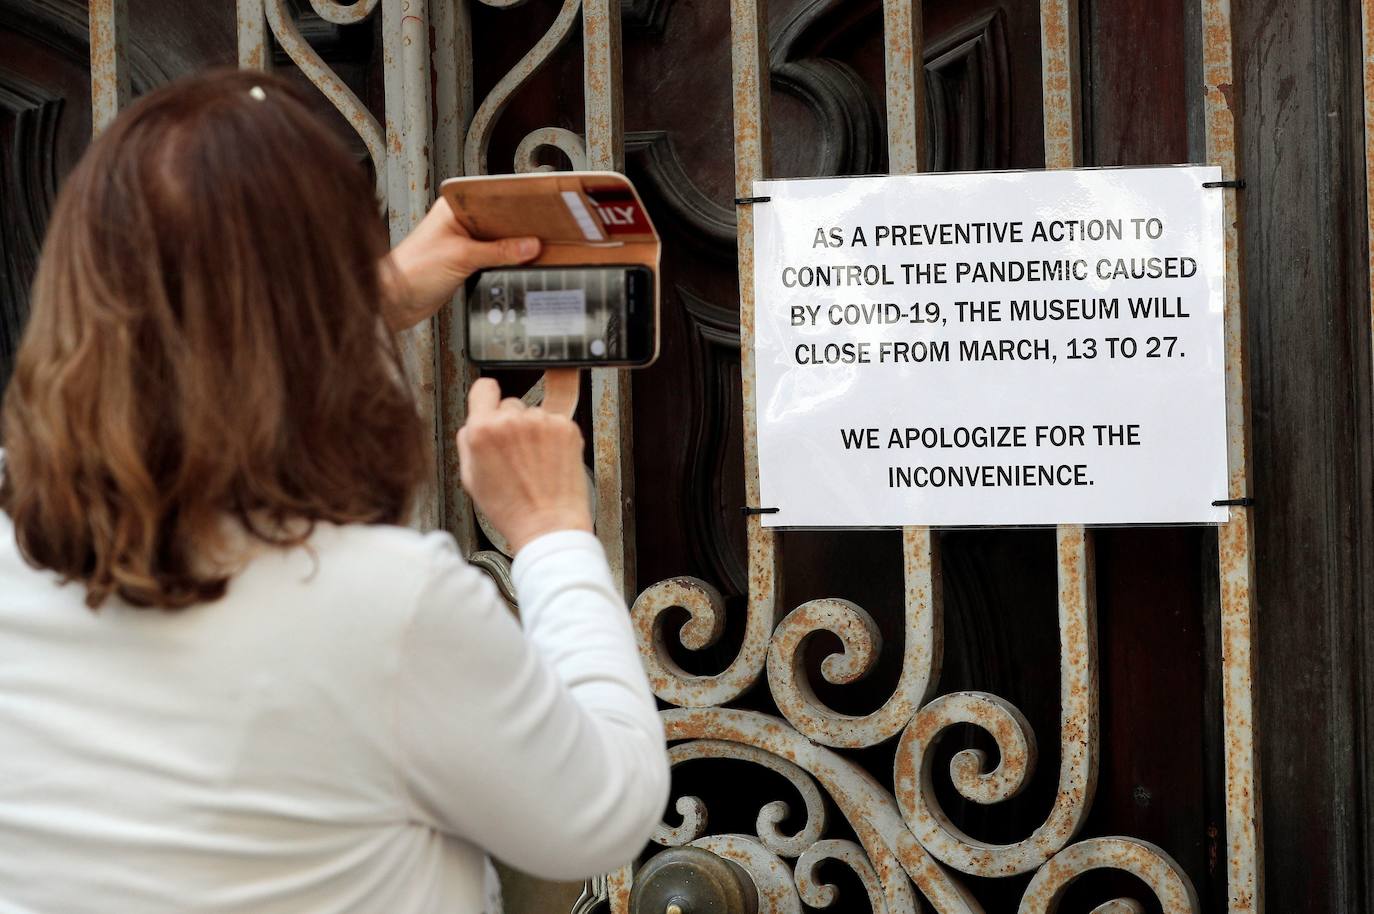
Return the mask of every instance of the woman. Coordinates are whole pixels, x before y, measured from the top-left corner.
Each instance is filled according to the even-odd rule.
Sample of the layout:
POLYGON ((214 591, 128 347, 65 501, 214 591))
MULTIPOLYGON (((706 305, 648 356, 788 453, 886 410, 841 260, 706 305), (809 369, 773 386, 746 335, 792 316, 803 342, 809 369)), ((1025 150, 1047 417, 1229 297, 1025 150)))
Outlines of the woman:
POLYGON ((603 552, 590 532, 580 433, 571 421, 504 400, 489 379, 475 384, 459 446, 463 486, 512 544, 521 618, 516 623, 488 579, 461 559, 449 535, 416 533, 403 525, 432 458, 387 325, 396 330, 433 315, 471 270, 534 257, 534 238, 484 244, 466 238, 442 201, 390 258, 368 176, 286 82, 260 73, 220 73, 185 80, 144 97, 107 129, 67 180, 50 225, 27 328, 3 410, 4 465, 0 512, 0 910, 12 912, 479 912, 485 852, 544 878, 576 879, 626 863, 640 850, 667 799, 663 734, 603 552))

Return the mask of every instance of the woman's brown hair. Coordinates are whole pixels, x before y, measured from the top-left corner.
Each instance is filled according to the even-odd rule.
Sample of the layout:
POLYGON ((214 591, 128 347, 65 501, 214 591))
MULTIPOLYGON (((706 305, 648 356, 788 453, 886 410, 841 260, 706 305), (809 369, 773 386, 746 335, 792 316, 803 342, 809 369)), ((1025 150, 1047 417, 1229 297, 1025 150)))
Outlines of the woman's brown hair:
POLYGON ((227 519, 236 518, 258 539, 282 545, 302 542, 315 521, 400 523, 428 466, 428 450, 394 339, 383 331, 380 268, 388 246, 372 183, 350 152, 286 81, 260 72, 223 71, 190 78, 153 92, 128 109, 98 138, 64 184, 49 227, 31 299, 31 313, 0 418, 5 453, 0 505, 12 518, 20 550, 30 563, 84 584, 92 608, 114 593, 133 605, 176 608, 220 597, 228 581, 213 560, 227 519))

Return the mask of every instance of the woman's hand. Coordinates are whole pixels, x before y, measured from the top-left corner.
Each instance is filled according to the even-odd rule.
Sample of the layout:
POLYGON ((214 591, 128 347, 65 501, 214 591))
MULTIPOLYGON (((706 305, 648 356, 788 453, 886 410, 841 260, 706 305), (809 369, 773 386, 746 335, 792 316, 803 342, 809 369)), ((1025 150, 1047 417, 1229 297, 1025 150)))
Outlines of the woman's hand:
POLYGON ((447 201, 440 197, 417 227, 391 253, 390 258, 395 270, 388 273, 385 315, 388 326, 394 331, 405 329, 431 317, 449 300, 468 276, 480 269, 525 263, 538 255, 541 245, 537 238, 529 237, 483 241, 473 240, 455 217, 447 201))
POLYGON ((541 534, 570 529, 592 531, 580 429, 571 419, 524 405, 518 398, 501 399, 498 384, 488 377, 477 380, 469 392, 467 421, 457 435, 462 485, 478 507, 509 542, 512 555, 541 534))

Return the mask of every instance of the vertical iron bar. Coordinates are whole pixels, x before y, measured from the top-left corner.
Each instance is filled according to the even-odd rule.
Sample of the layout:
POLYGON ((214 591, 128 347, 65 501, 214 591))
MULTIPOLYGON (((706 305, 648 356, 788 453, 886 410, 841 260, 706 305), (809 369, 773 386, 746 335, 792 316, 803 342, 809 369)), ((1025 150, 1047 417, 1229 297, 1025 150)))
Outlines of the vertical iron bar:
MULTIPOLYGON (((1253 699, 1254 540, 1249 507, 1232 506, 1229 519, 1218 531, 1222 648, 1222 672, 1225 754, 1228 908, 1232 912, 1263 912, 1263 880, 1260 866, 1261 826, 1253 699)), ((1225 261, 1225 328, 1229 479, 1228 496, 1234 499, 1249 496, 1249 442, 1250 428, 1245 337, 1245 317, 1241 286, 1239 217, 1235 189, 1221 189, 1224 196, 1225 261)), ((1206 143, 1208 164, 1219 165, 1226 180, 1239 178, 1230 0, 1202 0, 1206 143)))
MULTIPOLYGON (((434 37, 434 174, 436 182, 462 174, 466 131, 474 110, 471 24, 467 0, 430 0, 434 37)), ((452 303, 438 314, 439 385, 437 395, 440 420, 439 476, 441 489, 440 502, 445 528, 455 537, 464 555, 470 555, 477 547, 476 522, 470 503, 459 482, 455 436, 466 417, 466 393, 477 374, 465 354, 464 290, 460 289, 452 303)))
MULTIPOLYGON (((626 600, 633 600, 636 592, 636 565, 632 420, 632 390, 630 372, 608 369, 591 370, 593 449, 597 503, 596 531, 606 549, 612 573, 626 600)), ((586 146, 589 169, 622 171, 624 163, 623 98, 621 54, 621 0, 584 0, 584 78, 586 146)))
POLYGON ((1080 164, 1082 146, 1078 72, 1079 56, 1078 0, 1041 0, 1042 79, 1045 167, 1050 169, 1071 168, 1080 164))
POLYGON ((926 170, 925 84, 923 62, 923 8, 921 0, 884 0, 885 77, 889 172, 893 174, 912 174, 926 170))
POLYGON ((98 134, 116 117, 120 109, 126 105, 130 96, 129 72, 126 64, 127 8, 126 0, 90 0, 88 18, 93 133, 98 134))
MULTIPOLYGON (((765 178, 771 166, 771 138, 769 126, 770 88, 766 33, 766 0, 730 0, 732 47, 733 106, 736 197, 753 197, 753 181, 765 178)), ((754 212, 751 206, 737 206, 737 247, 740 305, 741 368, 746 505, 761 505, 758 453, 755 330, 754 212)), ((750 626, 771 629, 776 620, 756 618, 761 612, 776 614, 778 605, 779 545, 776 531, 764 527, 760 515, 746 517, 748 554, 750 626)), ((763 667, 764 656, 737 659, 747 678, 763 667)), ((768 638, 762 638, 761 650, 766 653, 768 638)), ((745 649, 749 650, 748 634, 745 649)))
MULTIPOLYGON (((387 178, 389 222, 393 246, 406 236, 425 215, 432 196, 430 161, 430 62, 427 0, 388 0, 383 3, 383 48, 386 113, 387 178)), ((443 453, 436 422, 439 393, 436 382, 434 323, 431 319, 399 335, 407 374, 417 393, 422 419, 431 432, 435 454, 443 453)), ((438 472, 415 506, 412 523, 424 530, 441 526, 439 489, 442 484, 442 472, 438 472)))
POLYGON ((400 155, 404 125, 404 68, 401 49, 402 35, 402 4, 408 0, 389 0, 382 3, 382 40, 385 142, 386 158, 384 173, 389 223, 392 245, 398 243, 411 228, 402 201, 405 195, 400 155))
POLYGON ((237 41, 239 67, 246 69, 268 70, 271 65, 271 57, 266 16, 263 0, 237 0, 237 41))
MULTIPOLYGON (((925 101, 923 7, 921 0, 884 0, 885 77, 889 172, 893 174, 915 174, 927 169, 925 101)), ((910 627, 904 632, 907 640, 929 635, 930 673, 926 687, 928 693, 936 687, 941 661, 938 634, 942 610, 938 603, 938 588, 932 585, 939 575, 936 534, 927 527, 907 526, 902 532, 904 591, 908 618, 913 618, 913 610, 923 599, 933 602, 928 613, 914 616, 931 619, 933 627, 925 633, 910 627)), ((918 646, 907 642, 903 649, 909 657, 918 646)), ((916 700, 925 701, 929 695, 920 695, 916 700)))
MULTIPOLYGON (((1083 525, 1059 525, 1056 530, 1056 551, 1058 562, 1058 606, 1061 658, 1061 748, 1059 797, 1072 797, 1063 826, 1071 832, 1057 837, 1067 842, 1082 824, 1092 804, 1098 776, 1099 715, 1096 630, 1095 573, 1091 534, 1083 525)), ((1079 166, 1082 152, 1081 109, 1079 94, 1079 0, 1041 0, 1042 82, 1045 165, 1048 170, 1079 166)))

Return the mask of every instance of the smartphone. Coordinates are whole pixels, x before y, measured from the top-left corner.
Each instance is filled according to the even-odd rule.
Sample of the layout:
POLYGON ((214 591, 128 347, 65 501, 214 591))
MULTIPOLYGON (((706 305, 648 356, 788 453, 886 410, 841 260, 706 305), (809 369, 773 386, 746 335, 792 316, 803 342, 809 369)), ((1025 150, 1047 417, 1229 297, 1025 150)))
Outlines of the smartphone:
POLYGON ((641 265, 599 265, 574 267, 544 266, 502 268, 482 271, 469 280, 468 297, 467 345, 469 357, 476 364, 494 367, 644 367, 657 357, 659 333, 652 271, 641 265))

